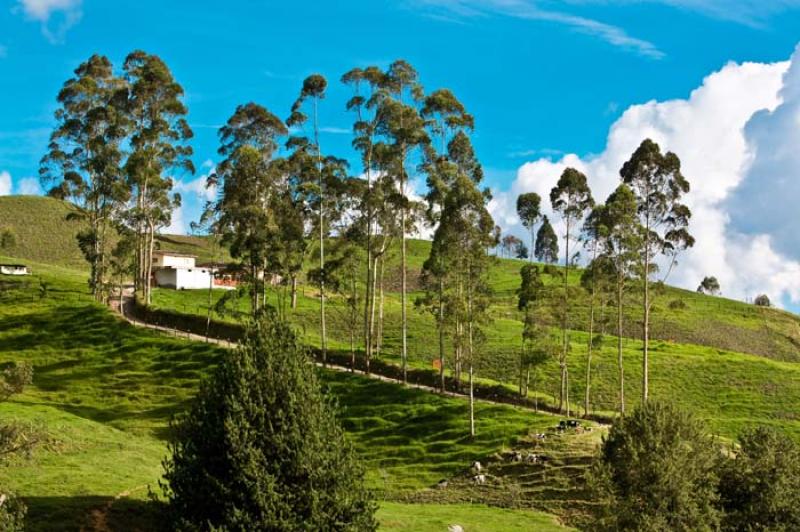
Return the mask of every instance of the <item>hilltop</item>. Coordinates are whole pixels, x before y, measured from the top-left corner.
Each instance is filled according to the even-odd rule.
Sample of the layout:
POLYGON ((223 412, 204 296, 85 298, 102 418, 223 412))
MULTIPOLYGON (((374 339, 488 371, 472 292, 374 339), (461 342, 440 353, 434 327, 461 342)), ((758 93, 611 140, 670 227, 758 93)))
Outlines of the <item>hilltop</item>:
MULTIPOLYGON (((77 244, 76 235, 83 227, 82 221, 67 221, 67 214, 76 211, 75 207, 66 201, 44 196, 0 196, 0 234, 9 229, 15 243, 6 249, 0 249, 1 254, 9 257, 79 270, 88 270, 88 266, 77 244)), ((163 234, 157 236, 156 248, 194 254, 198 256, 198 262, 225 261, 230 258, 224 249, 215 249, 209 237, 200 236, 163 234)))

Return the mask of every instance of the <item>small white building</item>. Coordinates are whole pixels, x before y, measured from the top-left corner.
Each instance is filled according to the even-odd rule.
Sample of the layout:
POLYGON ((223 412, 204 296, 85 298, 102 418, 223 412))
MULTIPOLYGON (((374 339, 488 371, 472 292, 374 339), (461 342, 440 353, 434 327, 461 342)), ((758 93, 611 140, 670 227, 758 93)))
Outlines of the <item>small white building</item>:
POLYGON ((160 287, 176 289, 207 289, 213 281, 215 271, 209 267, 196 267, 196 256, 187 254, 164 251, 158 251, 153 254, 152 266, 155 284, 160 287))
POLYGON ((0 274, 7 275, 29 275, 30 271, 28 270, 27 266, 18 264, 0 264, 0 274))
POLYGON ((182 268, 191 269, 195 268, 196 259, 195 255, 158 250, 153 252, 152 266, 154 270, 160 268, 168 267, 175 268, 182 268))

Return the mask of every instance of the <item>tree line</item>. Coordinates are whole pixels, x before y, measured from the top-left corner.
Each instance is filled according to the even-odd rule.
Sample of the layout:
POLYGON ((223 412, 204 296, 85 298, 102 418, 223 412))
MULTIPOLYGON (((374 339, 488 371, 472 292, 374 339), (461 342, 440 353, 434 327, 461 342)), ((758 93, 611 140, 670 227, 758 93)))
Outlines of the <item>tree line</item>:
MULTIPOLYGON (((538 193, 519 196, 516 211, 530 235, 529 247, 517 238, 503 238, 487 209, 492 191, 482 186, 483 170, 470 138, 476 120, 449 89, 425 90, 414 67, 402 59, 383 67, 354 68, 340 77, 352 94, 343 106, 352 114, 353 147, 358 156, 357 168, 321 147, 319 110, 327 102, 328 79, 318 73, 306 77, 284 119, 257 102, 240 104, 219 131, 219 163, 206 184, 217 191, 198 224, 229 250, 247 281, 243 290, 227 294, 220 303, 246 294, 253 317, 268 309, 268 292, 274 284, 277 316, 285 317, 297 304, 298 281, 303 275, 316 289, 319 307, 321 358, 328 361, 327 298, 334 294, 345 302, 353 367, 359 348, 367 371, 382 349, 386 269, 393 242, 400 241, 401 357, 402 381, 408 378, 408 304, 433 315, 438 335, 438 364, 441 390, 446 388, 446 367, 460 390, 464 373, 472 397, 475 365, 483 349, 491 299, 489 283, 490 250, 499 246, 502 252, 554 264, 559 260, 559 236, 542 210, 538 193), (411 303, 408 293, 407 238, 424 225, 432 229, 431 249, 418 278, 422 294, 411 303), (409 180, 424 176, 427 188, 421 200, 411 199, 409 180)), ((91 269, 89 284, 99 300, 107 297, 110 277, 132 274, 143 303, 149 304, 155 235, 170 223, 172 211, 181 204, 172 177, 180 172, 193 173, 191 139, 183 90, 160 57, 137 50, 128 55, 118 73, 107 58, 96 54, 78 67, 59 93, 55 128, 40 171, 51 195, 70 200, 78 207, 73 215, 88 222, 77 238, 91 269)), ((677 156, 646 139, 620 170, 621 183, 604 204, 596 205, 584 173, 566 168, 548 198, 563 227, 563 269, 542 270, 532 263, 523 269, 518 308, 524 312, 523 348, 520 363, 520 392, 527 392, 531 369, 549 357, 557 358, 560 376, 559 410, 571 413, 569 374, 571 277, 583 246, 591 257, 581 279, 591 298, 584 410, 589 412, 596 301, 607 299, 617 306, 617 330, 620 337, 626 296, 634 286, 643 294, 643 400, 648 396, 649 316, 660 256, 666 265, 660 283, 670 274, 679 253, 694 243, 687 229, 691 214, 680 198, 690 189, 677 156), (549 313, 558 317, 558 325, 546 322, 543 272, 561 275, 557 304, 549 313), (557 343, 551 335, 552 324, 561 328, 557 343)), ((620 412, 625 410, 621 338, 618 342, 620 412)))
MULTIPOLYGON (((520 359, 520 394, 526 395, 531 370, 555 356, 560 370, 559 411, 571 413, 568 356, 571 347, 569 313, 575 287, 569 285, 569 276, 580 255, 571 244, 582 245, 590 260, 581 275, 581 285, 590 295, 587 354, 585 366, 584 416, 590 412, 592 356, 603 337, 595 334, 596 306, 607 303, 616 307, 618 386, 618 411, 625 414, 625 381, 622 344, 624 312, 631 291, 640 293, 642 308, 642 403, 649 397, 649 329, 654 287, 662 286, 676 265, 678 254, 694 245, 694 239, 688 230, 691 212, 681 199, 691 189, 688 180, 682 175, 679 157, 671 152, 663 153, 656 142, 646 138, 620 170, 620 184, 601 205, 594 202, 586 175, 574 168, 566 168, 550 194, 551 208, 561 219, 564 229, 563 270, 528 264, 521 269, 521 285, 518 291, 518 307, 524 314, 523 344, 520 359), (551 294, 541 277, 547 273, 561 278, 559 293, 551 294), (557 316, 561 331, 560 339, 552 338, 550 316, 557 316), (555 298, 561 304, 552 305, 555 298)), ((541 198, 536 192, 519 195, 517 202, 517 212, 522 225, 530 231, 531 247, 542 262, 553 263, 558 252, 558 242, 547 217, 542 215, 541 198)))

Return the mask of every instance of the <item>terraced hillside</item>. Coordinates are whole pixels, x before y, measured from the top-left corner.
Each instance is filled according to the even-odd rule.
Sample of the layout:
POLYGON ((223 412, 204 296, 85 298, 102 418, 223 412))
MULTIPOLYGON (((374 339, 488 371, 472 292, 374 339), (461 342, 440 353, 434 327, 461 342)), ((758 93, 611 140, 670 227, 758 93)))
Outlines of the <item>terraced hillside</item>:
MULTIPOLYGON (((0 405, 0 415, 32 426, 43 440, 30 457, 20 457, 0 470, 0 484, 23 496, 29 507, 29 530, 102 530, 101 523, 113 530, 152 530, 159 508, 148 502, 148 488, 156 490, 169 433, 168 418, 186 406, 201 379, 224 354, 219 347, 173 338, 128 325, 94 302, 86 291, 83 273, 34 262, 35 275, 27 278, 0 278, 0 362, 26 360, 34 365, 34 383, 24 393, 0 405)), ((533 433, 544 431, 555 424, 555 418, 516 408, 480 402, 477 406, 477 438, 468 438, 467 403, 462 399, 445 397, 341 372, 323 371, 320 376, 340 405, 342 422, 368 468, 368 482, 384 501, 394 501, 382 507, 380 517, 387 530, 440 530, 439 523, 492 523, 496 528, 476 526, 466 530, 563 529, 553 516, 536 511, 549 506, 528 502, 523 512, 508 504, 467 504, 455 489, 452 497, 419 505, 440 480, 460 476, 472 463, 512 448, 533 433)), ((570 517, 558 504, 549 505, 562 516, 570 517)))

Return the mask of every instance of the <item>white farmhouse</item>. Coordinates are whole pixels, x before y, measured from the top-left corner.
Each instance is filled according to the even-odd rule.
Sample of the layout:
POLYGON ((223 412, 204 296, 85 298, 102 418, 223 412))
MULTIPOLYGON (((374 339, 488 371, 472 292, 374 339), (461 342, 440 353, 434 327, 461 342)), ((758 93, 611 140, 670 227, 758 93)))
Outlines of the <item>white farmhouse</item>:
POLYGON ((153 256, 152 267, 153 267, 155 284, 160 287, 176 289, 207 289, 213 281, 214 273, 213 269, 205 266, 201 267, 196 266, 196 256, 187 254, 165 251, 156 251, 153 256))
POLYGON ((0 274, 7 275, 27 275, 30 273, 27 266, 18 264, 0 264, 0 274))

